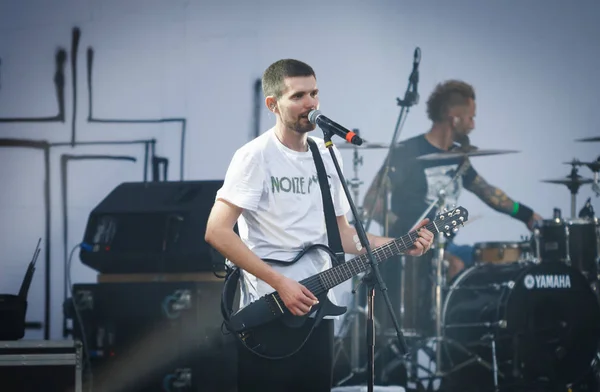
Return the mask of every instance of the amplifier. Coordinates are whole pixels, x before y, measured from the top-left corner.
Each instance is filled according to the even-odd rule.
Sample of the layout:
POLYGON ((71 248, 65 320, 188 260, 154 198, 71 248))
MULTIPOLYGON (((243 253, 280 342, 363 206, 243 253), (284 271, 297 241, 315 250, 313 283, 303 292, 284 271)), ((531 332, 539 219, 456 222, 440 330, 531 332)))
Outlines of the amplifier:
POLYGON ((206 225, 217 191, 223 184, 222 180, 204 181, 158 182, 133 182, 120 184, 95 207, 90 214, 85 231, 80 252, 80 258, 82 263, 101 273, 119 273, 190 272, 224 270, 224 258, 204 240, 206 225))
POLYGON ((236 360, 235 342, 232 336, 223 334, 221 327, 220 298, 223 280, 197 282, 136 282, 77 284, 73 285, 73 295, 79 316, 69 309, 69 318, 73 319, 73 336, 86 342, 91 361, 94 386, 107 391, 147 392, 154 391, 235 391, 236 360), (172 386, 165 390, 167 384, 172 386))

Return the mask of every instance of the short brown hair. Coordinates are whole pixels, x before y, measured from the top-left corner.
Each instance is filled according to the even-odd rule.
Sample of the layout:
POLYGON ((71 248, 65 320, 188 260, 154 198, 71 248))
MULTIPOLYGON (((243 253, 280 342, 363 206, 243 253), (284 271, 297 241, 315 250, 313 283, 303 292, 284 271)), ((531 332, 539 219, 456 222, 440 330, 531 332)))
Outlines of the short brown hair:
POLYGON ((288 77, 312 76, 316 77, 314 70, 307 63, 292 59, 282 59, 270 65, 263 74, 262 79, 262 86, 264 97, 273 96, 280 98, 283 92, 284 79, 288 77))
POLYGON ((449 109, 456 106, 467 105, 469 99, 475 100, 475 93, 473 87, 469 84, 459 80, 449 80, 437 85, 427 101, 427 113, 430 120, 434 122, 439 122, 444 121, 448 114, 449 109))

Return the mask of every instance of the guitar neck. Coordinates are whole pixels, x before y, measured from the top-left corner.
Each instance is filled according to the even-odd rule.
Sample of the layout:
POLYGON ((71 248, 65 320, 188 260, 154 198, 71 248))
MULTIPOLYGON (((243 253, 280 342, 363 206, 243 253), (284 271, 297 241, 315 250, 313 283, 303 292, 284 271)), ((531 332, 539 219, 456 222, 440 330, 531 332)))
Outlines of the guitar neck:
MULTIPOLYGON (((312 287, 314 295, 319 295, 340 284, 358 274, 367 270, 370 264, 367 254, 363 254, 337 266, 303 280, 299 282, 308 287, 312 287)), ((411 248, 418 237, 418 233, 415 230, 405 235, 389 242, 372 250, 375 262, 379 263, 391 257, 402 253, 411 248)), ((435 220, 424 227, 433 233, 438 232, 435 220)))

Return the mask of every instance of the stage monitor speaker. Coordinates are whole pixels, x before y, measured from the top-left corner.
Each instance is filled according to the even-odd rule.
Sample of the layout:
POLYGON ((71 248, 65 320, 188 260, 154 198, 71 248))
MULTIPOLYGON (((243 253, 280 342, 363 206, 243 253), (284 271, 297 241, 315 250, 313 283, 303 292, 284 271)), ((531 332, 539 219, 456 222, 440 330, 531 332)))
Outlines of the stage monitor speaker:
POLYGON ((102 273, 173 273, 219 271, 224 271, 224 258, 204 240, 206 223, 218 189, 222 186, 223 180, 159 182, 136 182, 122 183, 103 199, 90 213, 80 251, 80 258, 82 263, 102 273))

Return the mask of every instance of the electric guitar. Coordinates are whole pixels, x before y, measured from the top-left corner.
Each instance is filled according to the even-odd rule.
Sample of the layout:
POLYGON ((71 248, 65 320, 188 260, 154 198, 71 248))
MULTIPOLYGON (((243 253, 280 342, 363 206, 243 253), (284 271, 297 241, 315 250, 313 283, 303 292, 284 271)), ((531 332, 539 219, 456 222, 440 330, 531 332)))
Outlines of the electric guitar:
MULTIPOLYGON (((318 298, 319 304, 312 307, 311 312, 302 316, 295 316, 289 311, 276 291, 265 295, 234 313, 225 316, 225 324, 228 330, 237 335, 246 347, 260 356, 272 359, 284 358, 291 355, 300 349, 312 331, 312 327, 307 329, 307 333, 304 340, 297 342, 291 342, 286 346, 268 347, 265 342, 267 337, 273 334, 285 334, 286 328, 306 328, 305 322, 308 317, 315 313, 315 326, 324 316, 338 316, 346 312, 346 308, 335 305, 328 299, 327 293, 330 289, 367 270, 371 266, 367 256, 363 254, 329 269, 300 281, 308 289, 318 298)), ((454 233, 468 220, 468 211, 460 206, 450 211, 439 214, 434 220, 428 223, 425 227, 434 234, 441 233, 448 236, 454 233)), ((417 231, 412 231, 405 235, 371 250, 376 263, 382 262, 393 256, 400 254, 411 248, 418 237, 417 231)), ((325 245, 317 244, 307 248, 297 255, 292 262, 299 260, 308 252, 317 248, 325 250, 335 257, 335 254, 325 245)))

